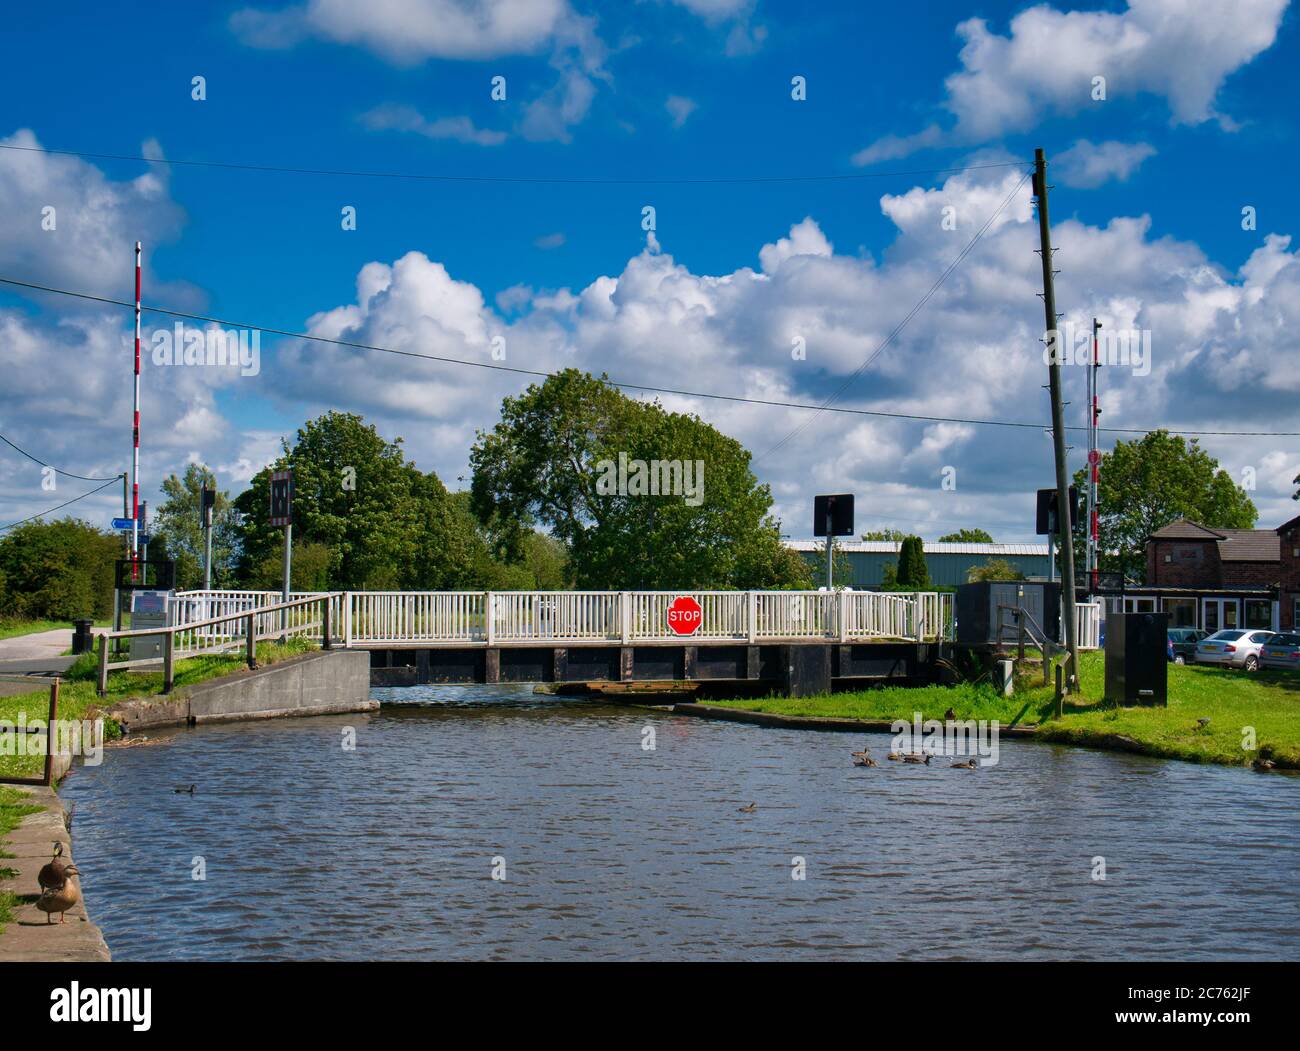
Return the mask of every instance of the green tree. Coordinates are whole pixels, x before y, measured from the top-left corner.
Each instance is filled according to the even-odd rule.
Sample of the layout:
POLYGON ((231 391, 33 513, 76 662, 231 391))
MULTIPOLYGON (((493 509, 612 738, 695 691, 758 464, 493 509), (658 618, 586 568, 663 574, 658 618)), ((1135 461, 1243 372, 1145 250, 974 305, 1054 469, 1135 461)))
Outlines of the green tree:
MULTIPOLYGON (((1098 500, 1101 569, 1123 573, 1126 578, 1142 581, 1145 575, 1145 543, 1150 534, 1183 517, 1209 528, 1252 528, 1258 514, 1250 498, 1199 444, 1196 438, 1189 440, 1159 429, 1132 441, 1117 440, 1114 449, 1101 457, 1098 500)), ((1074 530, 1076 562, 1081 565, 1086 526, 1082 512, 1074 530)), ((1075 482, 1083 493, 1086 484, 1086 469, 1076 473, 1075 482)))
POLYGON ((973 567, 968 571, 967 578, 968 582, 989 581, 1017 581, 1025 579, 1025 575, 1013 565, 1004 559, 996 558, 991 558, 982 565, 973 567))
POLYGON ((567 370, 503 402, 501 420, 491 432, 480 432, 471 454, 473 510, 514 555, 533 526, 545 526, 568 550, 573 581, 581 587, 618 589, 692 587, 745 588, 807 586, 812 576, 807 562, 781 544, 769 488, 754 479, 747 450, 695 416, 666 412, 659 404, 631 400, 606 381, 575 370, 567 370), (676 494, 641 491, 635 464, 659 460, 691 464, 691 486, 686 486, 685 470, 676 475, 676 494), (628 485, 617 485, 619 462, 629 465, 628 485))
POLYGON ((992 544, 994 541, 991 535, 982 529, 978 528, 963 528, 956 532, 939 537, 939 542, 972 543, 992 544))
MULTIPOLYGON (((192 463, 187 466, 183 478, 173 474, 164 480, 161 487, 166 500, 153 518, 152 534, 159 556, 174 560, 176 568, 176 586, 180 589, 202 588, 205 542, 200 510, 203 487, 216 488, 215 474, 204 465, 192 463)), ((213 515, 212 548, 212 581, 214 587, 229 587, 233 582, 239 551, 238 516, 227 492, 218 490, 213 515)))
MULTIPOLYGON (((314 581, 309 587, 352 590, 481 588, 497 586, 503 580, 520 578, 520 572, 498 565, 464 498, 449 493, 434 473, 425 474, 403 456, 400 439, 389 442, 358 415, 331 411, 303 425, 292 444, 285 439, 280 459, 257 475, 234 503, 240 514, 241 578, 266 583, 270 566, 280 565, 284 530, 268 525, 270 472, 291 467, 294 473, 294 550, 309 560, 300 574, 294 566, 293 580, 314 581)), ((278 587, 281 570, 276 569, 271 587, 278 587)))
POLYGON ((0 616, 27 619, 70 620, 81 617, 103 618, 111 614, 115 561, 123 555, 121 539, 78 519, 68 517, 61 520, 28 522, 0 535, 0 579, 5 583, 0 593, 0 616))
POLYGON ((931 586, 927 563, 925 558, 922 538, 915 536, 908 536, 902 542, 900 548, 897 575, 897 586, 910 590, 928 590, 931 586))
POLYGON ((901 542, 907 535, 904 531, 892 528, 883 529, 864 532, 861 536, 861 540, 866 541, 880 541, 901 542))

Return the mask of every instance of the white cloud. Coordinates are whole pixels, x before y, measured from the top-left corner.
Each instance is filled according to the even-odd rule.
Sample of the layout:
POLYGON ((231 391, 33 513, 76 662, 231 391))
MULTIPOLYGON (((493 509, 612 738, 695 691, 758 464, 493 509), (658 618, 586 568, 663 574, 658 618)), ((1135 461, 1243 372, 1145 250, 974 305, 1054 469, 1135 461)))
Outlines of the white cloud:
POLYGON ((540 249, 547 250, 555 249, 563 246, 566 240, 565 236, 561 231, 549 234, 538 237, 533 244, 540 249))
MULTIPOLYGON (((1124 11, 1062 11, 1048 4, 1034 5, 1012 18, 1007 36, 991 31, 985 19, 972 18, 958 24, 961 69, 946 78, 946 107, 956 118, 953 141, 970 143, 990 141, 1010 132, 1031 129, 1051 114, 1070 114, 1148 92, 1164 99, 1175 124, 1199 124, 1216 117, 1227 128, 1232 121, 1216 109, 1217 94, 1228 77, 1274 44, 1287 0, 1131 0, 1124 11), (1093 78, 1105 77, 1106 101, 1093 100, 1093 78)), ((934 143, 929 129, 912 137, 887 136, 858 154, 873 159, 893 158, 934 143)))
MULTIPOLYGON (((571 365, 637 383, 817 404, 840 386, 918 300, 969 237, 940 230, 939 208, 952 203, 971 232, 1015 185, 1019 173, 962 173, 933 188, 882 197, 881 208, 899 230, 883 261, 838 255, 815 219, 807 217, 758 251, 760 271, 746 267, 718 275, 694 274, 655 243, 584 288, 543 293, 517 286, 498 297, 499 315, 476 289, 418 253, 362 271, 358 301, 314 317, 313 328, 334 332, 337 318, 351 339, 488 362, 492 337, 505 339, 506 364, 545 372, 571 365), (805 338, 807 361, 791 358, 791 336, 805 338)), ((1268 238, 1235 276, 1215 267, 1194 244, 1150 236, 1150 220, 1133 216, 1098 227, 1071 220, 1057 223, 1058 240, 1071 245, 1070 264, 1059 277, 1058 294, 1068 319, 1086 325, 1095 311, 1110 329, 1126 326, 1152 330, 1154 361, 1147 377, 1117 367, 1105 371, 1102 394, 1107 426, 1180 426, 1206 430, 1255 429, 1264 417, 1277 429, 1295 429, 1300 372, 1276 367, 1295 351, 1300 322, 1300 261, 1285 238, 1268 238)), ((1001 538, 1032 538, 1032 493, 1051 473, 1051 444, 1040 429, 1015 430, 822 414, 770 459, 761 458, 784 434, 809 420, 808 412, 669 395, 661 398, 669 408, 697 412, 754 451, 760 476, 772 483, 788 532, 803 533, 811 494, 830 485, 864 494, 863 528, 885 523, 943 533, 964 524, 983 526, 1001 538), (957 491, 941 490, 943 467, 956 467, 957 491)), ((847 391, 839 404, 921 415, 1047 421, 1036 232, 1025 186, 1020 197, 902 335, 847 391)), ((450 479, 465 474, 474 432, 495 423, 500 398, 533 381, 526 377, 305 346, 291 358, 296 387, 289 402, 344 406, 378 418, 385 433, 404 434, 412 454, 450 479)), ((1225 465, 1262 464, 1280 478, 1295 453, 1282 439, 1203 439, 1225 465)), ((1281 521, 1290 501, 1260 484, 1262 521, 1281 521)), ((1067 398, 1082 405, 1083 371, 1067 370, 1067 398)))
POLYGON ((371 0, 365 4, 344 0, 310 0, 306 4, 269 11, 250 7, 236 12, 230 18, 231 29, 246 43, 254 47, 277 48, 292 46, 307 37, 318 37, 338 43, 364 47, 392 61, 409 65, 429 58, 477 60, 536 53, 548 49, 573 13, 566 0, 371 0))
MULTIPOLYGON (((170 199, 166 166, 155 165, 134 179, 119 182, 108 179, 98 168, 76 157, 40 152, 41 144, 32 131, 22 128, 0 142, 18 149, 0 149, 0 213, 10 217, 5 237, 0 240, 0 270, 30 281, 127 299, 134 290, 134 242, 141 239, 146 253, 145 278, 155 295, 158 291, 148 264, 149 255, 161 243, 175 239, 184 224, 184 212, 170 199)), ((143 144, 145 156, 160 157, 161 148, 153 141, 143 144)), ((173 286, 172 290, 192 302, 189 293, 173 286)))
POLYGON ((372 130, 394 130, 412 132, 435 140, 450 139, 464 143, 487 146, 498 145, 506 140, 505 132, 477 128, 468 116, 442 117, 430 121, 414 108, 406 105, 386 104, 368 111, 360 116, 360 121, 372 130))
POLYGON ((1095 144, 1085 139, 1081 139, 1055 159, 1055 167, 1058 177, 1063 184, 1078 188, 1096 188, 1111 180, 1126 181, 1146 159, 1155 155, 1156 150, 1147 143, 1126 143, 1111 141, 1095 144))
POLYGON ((680 128, 697 108, 698 104, 692 99, 677 95, 670 95, 665 102, 665 107, 671 117, 673 128, 680 128))

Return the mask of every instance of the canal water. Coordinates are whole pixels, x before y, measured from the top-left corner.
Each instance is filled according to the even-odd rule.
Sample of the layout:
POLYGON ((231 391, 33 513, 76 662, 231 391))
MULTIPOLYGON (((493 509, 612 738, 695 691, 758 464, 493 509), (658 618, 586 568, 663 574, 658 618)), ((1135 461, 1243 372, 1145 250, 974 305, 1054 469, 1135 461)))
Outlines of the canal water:
POLYGON ((102 766, 77 768, 61 794, 76 803, 74 841, 88 906, 118 960, 435 959, 825 959, 891 960, 1300 958, 1300 778, 1004 740, 998 765, 973 771, 885 762, 889 736, 870 738, 879 769, 854 768, 849 756, 865 738, 833 733, 776 730, 535 695, 528 688, 414 687, 373 691, 391 706, 367 715, 244 723, 155 735, 156 744, 108 751, 102 766))

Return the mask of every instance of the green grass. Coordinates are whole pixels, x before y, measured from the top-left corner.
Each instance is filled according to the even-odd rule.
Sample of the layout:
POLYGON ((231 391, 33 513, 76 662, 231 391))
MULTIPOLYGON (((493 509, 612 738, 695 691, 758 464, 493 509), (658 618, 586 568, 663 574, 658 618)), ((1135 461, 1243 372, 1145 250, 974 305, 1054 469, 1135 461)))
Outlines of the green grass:
MULTIPOLYGON (((17 826, 26 815, 40 811, 41 807, 21 801, 26 798, 24 793, 12 788, 0 786, 0 843, 17 826)), ((18 899, 12 892, 0 886, 0 933, 13 917, 13 909, 18 899)), ((0 866, 0 882, 13 878, 14 870, 0 866)), ((0 857, 11 856, 0 848, 0 857)))
MULTIPOLYGON (((109 672, 107 697, 97 696, 97 655, 83 654, 69 668, 61 682, 58 715, 60 719, 81 720, 92 707, 103 709, 129 699, 162 696, 162 670, 142 672, 131 671, 109 672)), ((177 661, 173 688, 179 690, 246 667, 242 653, 211 655, 177 661)), ((16 722, 24 712, 27 722, 48 716, 48 687, 35 692, 0 698, 0 719, 16 722)), ((258 665, 269 665, 318 648, 314 640, 294 638, 282 643, 266 641, 257 644, 258 665)), ((26 777, 39 775, 43 767, 43 756, 0 755, 0 777, 26 777)), ((117 725, 110 719, 105 728, 106 737, 118 736, 117 725)))
POLYGON ((704 702, 727 707, 792 715, 878 720, 911 719, 916 711, 926 719, 942 719, 950 706, 959 719, 979 719, 1040 724, 1038 738, 1068 744, 1116 747, 1116 736, 1131 739, 1146 754, 1194 761, 1241 765, 1261 756, 1272 759, 1281 767, 1300 769, 1300 676, 1286 672, 1262 671, 1253 674, 1210 666, 1169 665, 1169 705, 1164 708, 1122 708, 1104 700, 1104 657, 1099 651, 1081 654, 1081 694, 1066 700, 1062 720, 1053 720, 1053 686, 1044 687, 1037 668, 1018 680, 1016 694, 1008 699, 987 683, 909 688, 892 687, 803 698, 771 698, 704 702), (1247 749, 1249 728, 1253 728, 1256 750, 1247 749), (1203 717, 1211 720, 1203 729, 1196 721, 1203 717))

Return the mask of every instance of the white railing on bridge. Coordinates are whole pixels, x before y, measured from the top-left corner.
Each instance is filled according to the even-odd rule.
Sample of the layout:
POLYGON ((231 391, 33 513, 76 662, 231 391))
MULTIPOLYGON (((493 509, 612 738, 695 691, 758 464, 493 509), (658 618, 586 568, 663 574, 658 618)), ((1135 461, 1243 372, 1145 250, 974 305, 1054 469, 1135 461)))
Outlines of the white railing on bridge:
MULTIPOLYGON (((938 592, 774 591, 371 592, 292 592, 289 600, 329 597, 331 635, 346 646, 546 644, 550 643, 747 642, 824 639, 843 642, 877 639, 935 640, 952 638, 952 595, 938 592), (688 637, 670 631, 666 616, 673 600, 687 594, 698 602, 702 615, 700 628, 688 637)), ((173 598, 172 623, 181 625, 254 610, 282 602, 280 591, 193 591, 179 593, 173 598)), ((204 641, 216 645, 238 642, 245 620, 201 627, 195 634, 211 633, 204 641)), ((276 613, 258 621, 258 635, 272 631, 276 613)))

